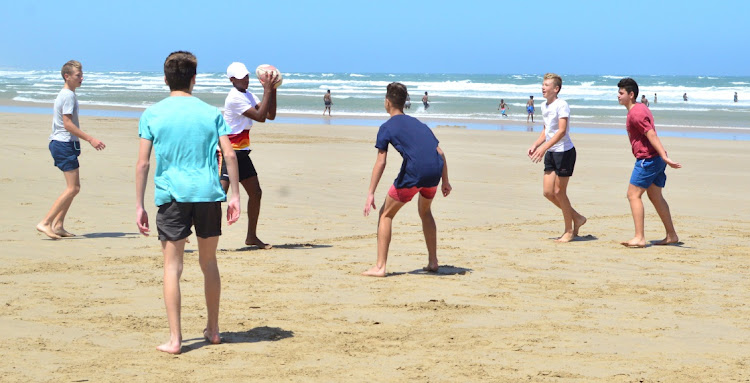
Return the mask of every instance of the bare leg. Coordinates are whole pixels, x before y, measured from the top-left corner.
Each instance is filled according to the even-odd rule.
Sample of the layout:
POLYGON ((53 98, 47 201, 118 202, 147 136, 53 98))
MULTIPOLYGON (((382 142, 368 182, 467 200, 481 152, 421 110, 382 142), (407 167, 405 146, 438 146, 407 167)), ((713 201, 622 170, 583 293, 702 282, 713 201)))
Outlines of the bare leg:
POLYGON ((221 343, 218 321, 220 303, 221 287, 220 275, 216 258, 216 252, 219 236, 205 238, 197 237, 199 253, 199 261, 204 277, 204 289, 207 311, 207 324, 204 332, 204 336, 209 343, 216 344, 221 343))
POLYGON ((652 184, 647 190, 647 194, 654 206, 661 219, 666 231, 666 237, 662 240, 654 243, 654 245, 667 245, 679 242, 679 238, 676 232, 673 224, 669 207, 667 202, 663 197, 662 192, 662 188, 652 184))
POLYGON ((379 216, 377 238, 377 257, 376 266, 362 273, 362 275, 369 276, 384 277, 386 274, 386 265, 392 230, 392 219, 404 204, 395 200, 391 196, 386 196, 385 202, 381 208, 379 216))
POLYGON ((420 217, 422 221, 422 226, 428 253, 428 264, 424 269, 425 271, 436 272, 438 271, 439 265, 436 253, 437 243, 437 230, 435 221, 431 211, 431 204, 433 200, 425 198, 420 195, 418 202, 418 208, 420 217))
POLYGON ((64 229, 64 218, 74 198, 80 192, 80 186, 79 169, 63 172, 66 182, 66 187, 62 194, 56 199, 49 211, 42 221, 37 224, 36 229, 53 239, 60 239, 61 235, 55 232, 56 229, 61 232, 67 233, 64 229))
POLYGON ((258 176, 254 176, 240 182, 245 189, 249 196, 247 205, 248 223, 247 233, 245 243, 247 246, 255 245, 260 249, 269 249, 273 246, 265 243, 258 238, 256 232, 260 209, 262 195, 262 191, 259 183, 258 176))
POLYGON ((646 243, 645 239, 644 224, 644 208, 641 197, 646 190, 635 185, 629 184, 627 195, 630 205, 635 227, 635 237, 626 242, 621 242, 621 244, 627 247, 645 247, 646 243))
POLYGON ((562 210, 565 223, 565 234, 557 239, 559 242, 569 242, 578 235, 579 228, 585 224, 587 219, 575 210, 570 203, 566 193, 569 177, 558 177, 552 170, 544 173, 543 184, 543 193, 545 197, 556 206, 562 210), (572 219, 566 216, 566 210, 565 205, 569 209, 572 219), (568 230, 572 223, 572 231, 568 230))
POLYGON ((181 343, 182 339, 181 328, 181 297, 179 281, 183 270, 183 259, 185 239, 177 241, 162 241, 162 248, 164 259, 163 291, 168 321, 170 329, 170 337, 169 341, 157 347, 157 350, 172 354, 179 354, 181 351, 181 343))

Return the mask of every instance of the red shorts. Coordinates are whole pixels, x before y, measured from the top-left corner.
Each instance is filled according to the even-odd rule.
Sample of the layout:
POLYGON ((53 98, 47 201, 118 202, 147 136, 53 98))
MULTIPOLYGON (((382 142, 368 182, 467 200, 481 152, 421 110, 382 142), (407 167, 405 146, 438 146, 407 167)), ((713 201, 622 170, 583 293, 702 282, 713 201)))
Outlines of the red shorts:
POLYGON ((427 199, 433 199, 437 191, 437 186, 424 188, 416 187, 396 189, 393 184, 388 191, 388 195, 394 199, 399 202, 406 203, 412 200, 413 197, 418 193, 423 197, 427 199))

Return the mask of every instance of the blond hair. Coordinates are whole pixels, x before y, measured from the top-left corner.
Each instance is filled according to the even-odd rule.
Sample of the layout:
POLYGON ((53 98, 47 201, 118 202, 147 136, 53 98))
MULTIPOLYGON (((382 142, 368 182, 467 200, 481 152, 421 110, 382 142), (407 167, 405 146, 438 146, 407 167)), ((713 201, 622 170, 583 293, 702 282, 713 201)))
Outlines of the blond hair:
POLYGON ((544 80, 550 79, 553 80, 554 85, 558 87, 558 92, 561 90, 562 86, 562 78, 558 75, 554 73, 546 73, 544 76, 544 80))
POLYGON ((80 71, 82 70, 82 66, 81 63, 75 60, 70 60, 64 64, 61 70, 61 74, 64 80, 66 74, 70 75, 73 73, 73 69, 76 69, 80 71))

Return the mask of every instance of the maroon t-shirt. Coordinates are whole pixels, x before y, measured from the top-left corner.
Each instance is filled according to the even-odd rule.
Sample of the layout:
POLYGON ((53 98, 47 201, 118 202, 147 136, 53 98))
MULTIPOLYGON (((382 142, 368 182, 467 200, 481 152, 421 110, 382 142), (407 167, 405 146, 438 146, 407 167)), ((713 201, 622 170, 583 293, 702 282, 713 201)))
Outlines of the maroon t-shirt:
POLYGON ((646 132, 650 130, 655 130, 653 115, 648 108, 643 104, 637 102, 629 111, 627 115, 626 124, 627 132, 631 143, 633 155, 638 159, 651 158, 658 155, 658 152, 655 150, 646 136, 646 132))

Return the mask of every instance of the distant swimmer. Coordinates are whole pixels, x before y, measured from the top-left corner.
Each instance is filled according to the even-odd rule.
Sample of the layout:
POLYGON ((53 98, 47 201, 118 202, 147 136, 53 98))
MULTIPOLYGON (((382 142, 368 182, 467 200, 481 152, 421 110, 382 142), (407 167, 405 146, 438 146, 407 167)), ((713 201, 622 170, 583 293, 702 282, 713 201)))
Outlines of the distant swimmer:
POLYGON ((527 116, 527 123, 529 122, 529 118, 531 118, 531 122, 534 122, 534 113, 535 109, 534 105, 533 94, 528 101, 526 107, 528 115, 527 116))
POLYGON ((649 102, 645 96, 646 95, 642 95, 641 102, 643 104, 647 107, 649 106, 649 102))
POLYGON ((404 107, 406 109, 410 109, 411 104, 410 100, 410 96, 407 92, 406 99, 404 107))
POLYGON ((686 103, 688 101, 688 97, 686 93, 684 93, 683 95, 683 99, 686 103))
POLYGON ((654 104, 657 104, 657 95, 655 92, 654 97, 654 104))
POLYGON ((509 109, 508 105, 504 102, 504 99, 501 99, 498 109, 499 110, 501 110, 501 114, 502 116, 507 118, 508 117, 507 112, 509 109))
POLYGON ((424 109, 426 110, 428 109, 430 105, 429 104, 428 92, 425 92, 424 97, 423 95, 422 101, 424 105, 424 109))
POLYGON ((324 105, 325 105, 323 114, 324 116, 327 109, 330 118, 331 114, 331 108, 332 104, 331 93, 329 89, 326 94, 325 94, 323 98, 324 100, 324 105))
POLYGON ((736 91, 734 94, 734 102, 738 102, 738 95, 736 91))

